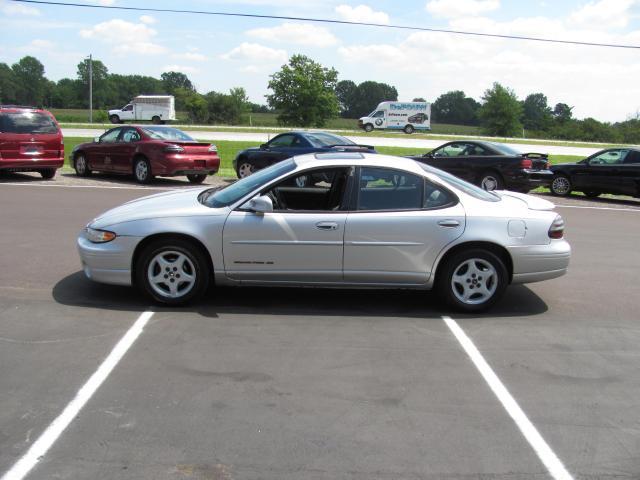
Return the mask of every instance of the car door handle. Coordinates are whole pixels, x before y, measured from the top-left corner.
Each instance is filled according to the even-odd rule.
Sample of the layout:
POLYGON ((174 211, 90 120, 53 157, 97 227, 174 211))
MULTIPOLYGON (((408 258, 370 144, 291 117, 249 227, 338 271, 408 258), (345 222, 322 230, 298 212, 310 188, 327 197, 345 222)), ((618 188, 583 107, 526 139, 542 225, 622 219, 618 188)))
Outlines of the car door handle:
POLYGON ((460 226, 460 222, 456 220, 451 219, 447 219, 445 220, 441 220, 437 222, 439 226, 445 227, 448 228, 454 228, 460 226))
POLYGON ((315 225, 317 229, 322 230, 337 230, 338 228, 338 224, 334 222, 320 222, 315 225))

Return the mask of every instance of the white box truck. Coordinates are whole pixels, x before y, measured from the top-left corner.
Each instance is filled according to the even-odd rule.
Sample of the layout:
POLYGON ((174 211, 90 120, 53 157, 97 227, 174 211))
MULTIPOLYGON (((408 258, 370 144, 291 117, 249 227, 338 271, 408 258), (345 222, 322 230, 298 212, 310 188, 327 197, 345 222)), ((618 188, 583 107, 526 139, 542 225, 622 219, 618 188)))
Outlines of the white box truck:
POLYGON ((122 123, 128 121, 137 121, 144 120, 151 121, 155 124, 160 124, 168 121, 172 121, 176 120, 175 111, 175 101, 174 96, 164 95, 139 95, 128 104, 121 109, 109 110, 109 120, 115 124, 122 123))
POLYGON ((363 117, 358 120, 358 126, 367 132, 371 132, 375 129, 402 130, 406 133, 410 134, 417 130, 424 131, 431 130, 430 123, 431 105, 426 102, 406 102, 386 101, 379 104, 376 109, 367 116, 363 117))

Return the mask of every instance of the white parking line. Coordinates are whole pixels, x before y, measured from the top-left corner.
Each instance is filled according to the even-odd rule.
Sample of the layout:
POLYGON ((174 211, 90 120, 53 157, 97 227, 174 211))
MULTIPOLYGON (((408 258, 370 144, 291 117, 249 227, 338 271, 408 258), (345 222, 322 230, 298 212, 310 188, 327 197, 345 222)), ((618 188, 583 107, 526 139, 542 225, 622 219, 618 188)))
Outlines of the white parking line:
POLYGON ((640 212, 640 208, 629 207, 629 208, 602 207, 587 206, 565 205, 556 204, 556 207, 561 208, 589 209, 598 210, 624 211, 629 212, 640 212))
POLYGON ((557 480, 573 480, 573 478, 531 422, 515 400, 494 372, 470 339, 456 322, 448 316, 442 316, 443 320, 461 345, 489 386, 518 427, 523 435, 547 469, 552 477, 557 480))
POLYGON ((155 187, 133 186, 116 186, 94 185, 67 185, 53 184, 37 183, 1 182, 0 186, 4 185, 9 186, 18 186, 41 187, 75 188, 88 188, 111 189, 143 190, 173 190, 181 187, 155 187))
POLYGON ((27 451, 0 480, 21 480, 34 468, 94 394, 124 356, 139 336, 155 312, 147 311, 140 315, 136 321, 123 336, 100 366, 80 389, 74 398, 65 408, 62 412, 46 429, 27 451))

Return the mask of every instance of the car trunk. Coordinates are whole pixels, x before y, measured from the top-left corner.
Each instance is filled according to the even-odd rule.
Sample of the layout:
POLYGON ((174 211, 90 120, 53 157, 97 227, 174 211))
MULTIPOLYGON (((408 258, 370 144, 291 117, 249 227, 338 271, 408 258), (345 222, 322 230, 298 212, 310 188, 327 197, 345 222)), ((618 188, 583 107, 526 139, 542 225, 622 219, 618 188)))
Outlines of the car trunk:
POLYGON ((49 134, 45 135, 41 134, 34 135, 28 134, 13 134, 11 139, 3 143, 2 153, 3 157, 24 160, 51 159, 59 158, 63 155, 61 151, 63 149, 60 134, 49 134))
POLYGON ((532 165, 531 170, 544 170, 548 169, 548 160, 547 156, 543 154, 531 153, 526 153, 522 155, 523 159, 527 159, 531 161, 532 165))
POLYGON ((203 155, 204 154, 209 154, 213 155, 218 153, 216 152, 210 152, 209 149, 211 145, 210 143, 190 142, 179 142, 171 141, 170 144, 178 145, 184 149, 184 154, 188 155, 191 154, 203 155))

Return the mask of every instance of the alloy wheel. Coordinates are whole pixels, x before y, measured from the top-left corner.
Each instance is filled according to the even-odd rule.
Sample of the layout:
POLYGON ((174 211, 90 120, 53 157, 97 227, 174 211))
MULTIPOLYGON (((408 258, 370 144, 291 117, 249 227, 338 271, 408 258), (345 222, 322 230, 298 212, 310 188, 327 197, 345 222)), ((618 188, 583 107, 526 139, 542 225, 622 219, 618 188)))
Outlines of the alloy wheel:
POLYGON ((480 258, 472 258, 464 261, 455 268, 451 280, 451 284, 452 292, 459 301, 467 305, 478 305, 487 302, 495 293, 498 286, 498 273, 492 264, 487 260, 480 258))
POLYGON ((147 279, 149 284, 155 293, 164 298, 175 299, 185 296, 193 289, 196 282, 196 270, 192 261, 184 254, 178 251, 168 250, 159 253, 153 257, 149 264, 147 271, 147 279))
POLYGON ((238 174, 239 178, 244 178, 254 173, 256 169, 254 165, 246 162, 241 164, 238 168, 238 174))
POLYGON ((556 176, 553 180, 551 186, 552 193, 559 195, 566 195, 570 192, 571 188, 571 184, 568 178, 561 176, 556 176))

